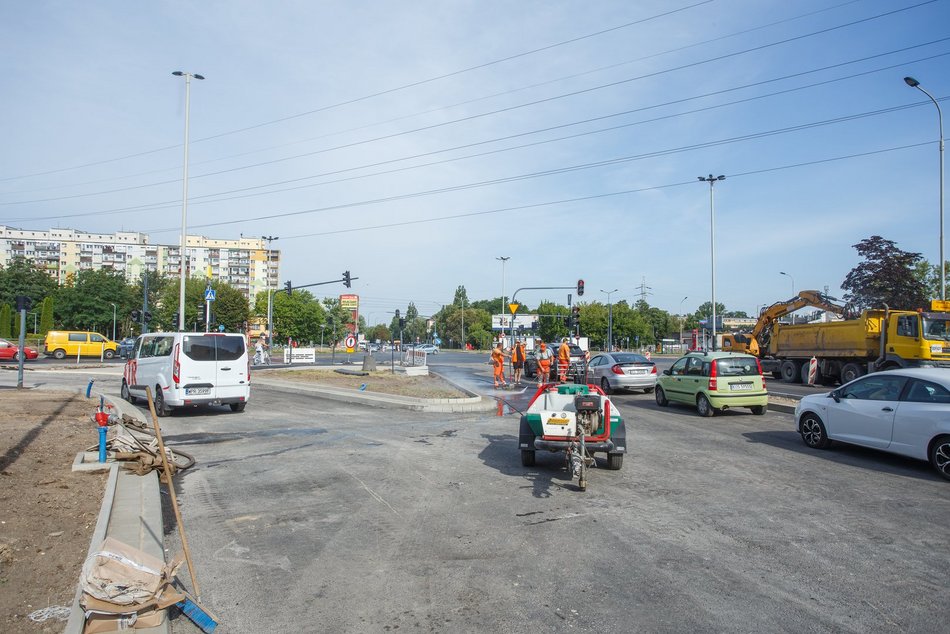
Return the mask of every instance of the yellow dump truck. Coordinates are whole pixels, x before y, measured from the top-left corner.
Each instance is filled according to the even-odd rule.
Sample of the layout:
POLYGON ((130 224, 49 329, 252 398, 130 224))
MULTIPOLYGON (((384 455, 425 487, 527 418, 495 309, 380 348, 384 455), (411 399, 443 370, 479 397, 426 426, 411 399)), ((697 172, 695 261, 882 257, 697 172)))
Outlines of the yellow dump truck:
POLYGON ((763 371, 771 371, 776 378, 795 383, 807 380, 809 360, 813 357, 818 361, 817 381, 821 383, 847 382, 868 372, 901 367, 950 367, 950 303, 933 300, 930 312, 915 311, 866 310, 857 318, 838 321, 788 325, 779 323, 774 324, 763 364, 763 371))

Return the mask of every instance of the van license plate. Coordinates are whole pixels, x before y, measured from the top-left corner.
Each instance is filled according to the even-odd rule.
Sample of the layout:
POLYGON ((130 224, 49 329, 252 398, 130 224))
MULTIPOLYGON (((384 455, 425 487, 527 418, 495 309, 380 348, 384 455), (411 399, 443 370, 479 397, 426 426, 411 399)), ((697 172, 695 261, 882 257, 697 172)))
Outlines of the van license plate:
POLYGON ((202 387, 198 388, 186 388, 185 391, 186 395, 206 395, 210 394, 210 388, 206 387, 202 387))
POLYGON ((730 391, 749 391, 753 390, 753 383, 734 383, 730 385, 730 391))

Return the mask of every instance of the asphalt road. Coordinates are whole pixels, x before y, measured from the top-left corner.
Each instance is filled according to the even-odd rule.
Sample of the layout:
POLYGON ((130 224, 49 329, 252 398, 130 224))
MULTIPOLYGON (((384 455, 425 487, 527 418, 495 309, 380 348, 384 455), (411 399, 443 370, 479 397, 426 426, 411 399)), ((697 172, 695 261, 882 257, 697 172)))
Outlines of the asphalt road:
MULTIPOLYGON (((556 453, 539 455, 536 468, 521 467, 517 445, 518 416, 424 414, 352 406, 255 387, 244 414, 222 409, 183 412, 162 421, 167 442, 196 455, 198 463, 176 480, 204 603, 221 617, 219 632, 302 631, 590 631, 944 632, 950 599, 947 581, 950 487, 923 463, 838 444, 826 451, 808 450, 794 432, 791 415, 732 412, 707 420, 685 407, 657 408, 651 395, 624 394, 613 399, 627 420, 629 453, 621 471, 594 470, 585 493, 577 491, 556 453)), ((441 368, 470 385, 489 385, 489 366, 475 361, 441 368)), ((72 383, 83 387, 90 373, 57 371, 35 375, 51 387, 72 383)), ((96 369, 97 388, 119 390, 118 369, 96 369)), ((168 526, 165 538, 170 553, 181 552, 176 531, 168 526)), ((197 631, 186 619, 173 622, 175 634, 197 631)), ((514 408, 528 396, 504 392, 514 408)))
MULTIPOLYGON (((595 470, 586 493, 577 491, 556 454, 540 455, 537 468, 522 468, 517 447, 517 416, 419 414, 351 406, 256 388, 245 413, 185 413, 163 421, 168 440, 199 456, 197 466, 180 478, 181 500, 205 601, 223 617, 221 632, 294 631, 761 631, 944 631, 950 592, 944 578, 948 560, 950 488, 922 463, 840 445, 822 452, 807 449, 795 433, 790 415, 755 416, 738 412, 704 420, 687 408, 657 408, 650 395, 621 395, 615 400, 628 421, 629 454, 621 471, 595 470)), ((489 381, 488 365, 454 366, 457 377, 475 384, 489 381)), ((177 620, 175 633, 193 631, 186 622, 177 620)), ((505 392, 515 405, 527 396, 505 392)), ((174 553, 177 535, 165 537, 174 553)))

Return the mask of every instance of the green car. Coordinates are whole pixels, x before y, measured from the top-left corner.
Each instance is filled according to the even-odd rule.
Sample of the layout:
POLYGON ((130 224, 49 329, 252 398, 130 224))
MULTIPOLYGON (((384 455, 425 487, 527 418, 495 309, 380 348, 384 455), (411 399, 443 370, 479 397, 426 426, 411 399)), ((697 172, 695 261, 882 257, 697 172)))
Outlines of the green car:
POLYGON ((692 352, 679 359, 658 378, 655 396, 658 405, 665 406, 672 402, 694 405, 701 416, 712 416, 718 411, 740 407, 748 407, 756 416, 767 413, 768 395, 758 358, 750 355, 722 352, 692 352))

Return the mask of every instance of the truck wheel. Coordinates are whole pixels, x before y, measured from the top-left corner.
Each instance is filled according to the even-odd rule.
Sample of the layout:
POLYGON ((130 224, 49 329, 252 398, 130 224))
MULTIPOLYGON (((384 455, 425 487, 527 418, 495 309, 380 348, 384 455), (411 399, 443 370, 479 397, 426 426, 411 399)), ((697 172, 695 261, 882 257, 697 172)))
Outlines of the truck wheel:
POLYGON ((782 381, 786 383, 801 383, 801 368, 799 363, 791 360, 786 360, 781 364, 782 381))
POLYGON ((851 381, 864 375, 865 373, 860 365, 856 363, 848 363, 841 369, 841 383, 843 384, 851 381))
POLYGON ((66 354, 65 350, 61 349, 58 349, 53 352, 53 357, 58 360, 61 360, 65 358, 66 354))
POLYGON ((617 470, 621 469, 623 461, 623 454, 619 453, 608 453, 606 463, 607 469, 612 470, 617 470))
POLYGON ((521 450, 521 460, 522 466, 527 467, 531 467, 535 465, 535 451, 531 450, 521 450))
POLYGON ((667 406, 669 402, 666 397, 663 388, 658 385, 655 390, 655 398, 657 405, 663 407, 667 406))
POLYGON ((946 479, 950 480, 950 436, 941 436, 932 443, 929 453, 930 461, 932 465, 940 476, 946 479))
MULTIPOLYGON (((808 361, 802 364, 801 371, 801 382, 807 385, 808 383, 809 365, 808 361)), ((822 376, 821 372, 819 367, 816 372, 815 383, 820 385, 820 380, 822 376)))

